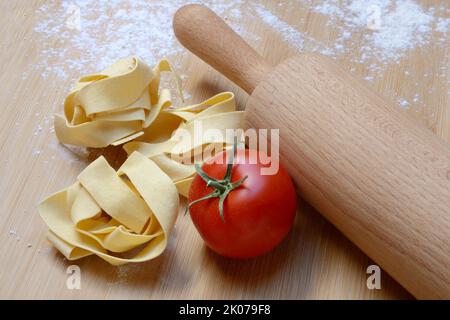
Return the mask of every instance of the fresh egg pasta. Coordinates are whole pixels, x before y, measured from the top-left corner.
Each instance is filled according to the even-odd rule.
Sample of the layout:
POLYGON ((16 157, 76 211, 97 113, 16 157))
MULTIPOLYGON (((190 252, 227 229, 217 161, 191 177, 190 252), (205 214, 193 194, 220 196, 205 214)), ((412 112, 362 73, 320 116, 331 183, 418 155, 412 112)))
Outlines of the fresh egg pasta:
MULTIPOLYGON (((119 145, 142 135, 144 129, 149 127, 156 118, 160 111, 172 105, 169 89, 159 90, 160 75, 161 71, 173 71, 167 60, 162 60, 152 69, 136 57, 132 57, 118 61, 98 74, 85 76, 78 80, 74 88, 66 98, 64 105, 64 115, 55 115, 55 132, 59 140, 63 143, 88 147, 105 147, 109 145, 119 145)), ((174 72, 175 78, 179 93, 182 99, 180 80, 174 72)))
MULTIPOLYGON (((73 185, 48 197, 38 207, 41 216, 49 228, 48 239, 69 261, 92 255, 96 255, 114 265, 150 260, 158 256, 165 250, 168 238, 177 216, 180 195, 186 196, 195 173, 193 163, 186 163, 173 156, 210 148, 222 149, 233 143, 232 137, 226 134, 226 130, 242 128, 244 112, 236 110, 234 94, 230 92, 220 93, 200 103, 188 106, 173 108, 169 89, 159 89, 161 71, 174 72, 166 59, 152 69, 136 57, 120 60, 99 74, 82 77, 65 100, 64 115, 55 115, 55 131, 59 140, 64 143, 88 147, 103 147, 123 144, 128 157, 117 172, 101 156, 82 171, 73 185), (196 137, 198 126, 204 131, 213 130, 219 135, 196 137)), ((182 101, 181 82, 175 74, 176 83, 182 101)))
POLYGON ((38 209, 42 218, 49 228, 49 239, 70 261, 94 254, 114 265, 119 265, 130 262, 141 262, 155 258, 163 252, 167 244, 167 240, 178 213, 179 201, 177 189, 170 178, 151 160, 135 151, 124 163, 117 172, 109 165, 103 156, 94 161, 80 173, 76 183, 65 189, 50 196, 39 205, 38 209), (137 248, 141 249, 129 258, 121 255, 137 248))
MULTIPOLYGON (((137 151, 150 158, 158 164, 173 180, 181 195, 186 196, 191 182, 195 173, 194 165, 190 164, 182 164, 172 156, 182 154, 194 155, 196 150, 200 149, 202 151, 209 146, 210 148, 215 147, 223 148, 224 145, 233 145, 233 136, 227 135, 226 131, 232 129, 239 129, 243 127, 244 111, 236 111, 234 94, 230 92, 223 92, 204 101, 198 104, 170 110, 163 111, 167 114, 171 115, 170 120, 165 120, 165 124, 171 121, 177 121, 178 125, 177 129, 172 132, 169 138, 160 142, 148 142, 152 139, 143 136, 124 145, 124 149, 128 154, 137 151), (196 128, 202 128, 201 132, 206 133, 211 129, 217 134, 209 136, 195 137, 196 133, 196 128)), ((163 130, 156 130, 156 132, 149 132, 150 136, 157 137, 161 135, 163 130)))

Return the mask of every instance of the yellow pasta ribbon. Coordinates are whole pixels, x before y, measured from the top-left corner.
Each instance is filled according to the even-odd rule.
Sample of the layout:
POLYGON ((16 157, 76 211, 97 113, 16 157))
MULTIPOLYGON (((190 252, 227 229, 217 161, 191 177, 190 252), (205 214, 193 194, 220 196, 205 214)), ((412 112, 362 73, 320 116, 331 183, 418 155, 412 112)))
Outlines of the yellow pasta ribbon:
MULTIPOLYGON (((119 145, 142 135, 145 128, 149 127, 156 118, 160 111, 172 105, 169 89, 162 89, 159 93, 160 72, 173 70, 167 60, 162 60, 152 69, 135 57, 120 60, 100 73, 83 77, 79 79, 71 93, 66 97, 64 105, 64 116, 55 114, 55 132, 59 140, 63 143, 89 147, 105 147, 109 145, 119 145)), ((174 72, 174 74, 178 90, 182 99, 180 80, 174 72)))
POLYGON ((130 262, 141 262, 155 258, 163 252, 167 244, 167 240, 176 218, 178 211, 179 202, 177 190, 169 177, 151 160, 135 151, 124 163, 117 172, 112 168, 102 156, 97 159, 81 172, 76 183, 66 189, 52 195, 37 206, 41 216, 50 229, 48 238, 70 261, 94 254, 114 265, 119 265, 130 262), (146 245, 131 257, 124 257, 127 252, 144 245, 146 245))
MULTIPOLYGON (((236 107, 234 94, 230 92, 223 92, 208 99, 198 104, 170 110, 165 110, 164 113, 171 116, 172 121, 176 121, 180 122, 177 129, 172 132, 169 138, 163 141, 155 143, 149 143, 145 136, 139 138, 124 145, 124 149, 128 154, 137 151, 150 158, 158 164, 173 180, 181 195, 187 196, 189 188, 195 174, 195 169, 193 165, 183 164, 173 158, 173 154, 191 154, 194 156, 198 153, 203 151, 207 148, 213 149, 218 147, 223 149, 224 146, 233 144, 233 137, 226 134, 226 130, 243 128, 244 115, 244 111, 236 111, 236 107), (199 138, 195 138, 195 130, 196 126, 200 126, 205 133, 210 129, 214 129, 218 136, 224 139, 217 141, 214 136, 203 136, 199 138), (181 140, 181 132, 184 136, 181 140)), ((151 136, 158 137, 161 133, 160 129, 155 132, 149 132, 151 136)), ((165 124, 169 121, 166 119, 165 124)))

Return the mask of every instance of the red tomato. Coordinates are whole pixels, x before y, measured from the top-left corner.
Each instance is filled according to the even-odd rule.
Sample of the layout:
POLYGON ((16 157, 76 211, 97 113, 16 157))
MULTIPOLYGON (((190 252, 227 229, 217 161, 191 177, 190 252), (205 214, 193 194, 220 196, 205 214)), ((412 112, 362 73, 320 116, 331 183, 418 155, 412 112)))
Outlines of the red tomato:
MULTIPOLYGON (((231 182, 235 183, 247 176, 249 177, 239 186, 229 192, 223 203, 223 220, 219 211, 219 198, 215 197, 193 203, 192 202, 208 195, 215 191, 214 187, 208 186, 203 178, 197 173, 190 188, 188 199, 191 205, 189 209, 192 221, 208 247, 219 254, 227 257, 244 259, 261 255, 269 251, 279 244, 291 229, 296 212, 297 198, 294 186, 288 173, 280 166, 278 172, 273 175, 261 175, 260 169, 268 165, 261 164, 259 158, 257 164, 248 164, 250 155, 254 156, 257 151, 247 149, 237 152, 231 172, 231 182)), ((226 161, 222 161, 223 164, 218 164, 217 160, 226 158, 232 151, 221 153, 203 164, 201 168, 207 175, 218 180, 224 179, 227 169, 226 161)))

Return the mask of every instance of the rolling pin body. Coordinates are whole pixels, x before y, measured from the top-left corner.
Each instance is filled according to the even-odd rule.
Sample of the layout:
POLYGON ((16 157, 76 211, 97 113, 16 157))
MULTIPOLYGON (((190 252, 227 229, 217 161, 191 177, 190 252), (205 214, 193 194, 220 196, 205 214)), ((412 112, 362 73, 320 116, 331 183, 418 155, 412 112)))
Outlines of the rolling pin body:
POLYGON ((235 82, 251 95, 246 107, 247 126, 253 128, 280 128, 280 159, 290 173, 302 196, 359 247, 417 298, 450 298, 450 146, 405 113, 398 109, 329 59, 323 56, 306 54, 291 58, 273 68, 241 39, 215 14, 203 6, 189 5, 178 10, 174 20, 175 33, 183 45, 235 82))

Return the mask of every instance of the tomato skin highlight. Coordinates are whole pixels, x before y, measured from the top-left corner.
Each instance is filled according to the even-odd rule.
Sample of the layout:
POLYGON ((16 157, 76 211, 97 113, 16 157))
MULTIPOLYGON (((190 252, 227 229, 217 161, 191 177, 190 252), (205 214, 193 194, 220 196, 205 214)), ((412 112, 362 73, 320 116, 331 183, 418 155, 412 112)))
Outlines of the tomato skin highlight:
MULTIPOLYGON (((230 192, 224 202, 223 211, 224 220, 221 219, 219 212, 219 198, 212 198, 193 204, 189 211, 193 223, 208 247, 219 254, 231 258, 244 259, 259 256, 273 249, 283 240, 293 225, 297 204, 297 197, 294 185, 289 175, 280 164, 277 174, 271 175, 261 175, 260 168, 270 166, 261 164, 257 156, 258 163, 250 164, 248 159, 259 151, 245 149, 237 152, 232 171, 231 181, 235 182, 247 176, 242 185, 230 192)), ((203 164, 202 168, 205 173, 213 178, 222 179, 226 172, 226 164, 224 160, 228 153, 222 152, 203 164), (218 164, 216 159, 223 159, 222 163, 218 164)), ((188 199, 189 203, 207 195, 215 190, 211 187, 207 187, 205 181, 197 174, 190 187, 188 199)))

